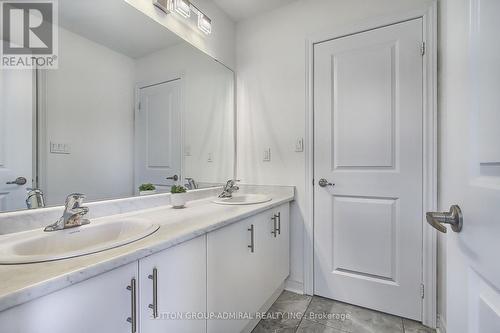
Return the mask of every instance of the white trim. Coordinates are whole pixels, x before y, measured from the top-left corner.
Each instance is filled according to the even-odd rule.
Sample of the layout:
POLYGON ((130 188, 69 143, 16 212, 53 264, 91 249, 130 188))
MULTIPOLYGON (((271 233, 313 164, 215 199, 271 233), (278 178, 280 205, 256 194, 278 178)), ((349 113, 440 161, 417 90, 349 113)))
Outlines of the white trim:
POLYGON ((293 280, 287 279, 285 282, 285 290, 298 294, 304 294, 303 289, 304 291, 304 286, 302 282, 295 281, 293 280))
MULTIPOLYGON (((437 185, 438 151, 437 147, 438 137, 437 98, 437 3, 434 1, 423 16, 423 34, 426 45, 426 54, 424 58, 424 133, 424 172, 423 177, 424 181, 423 194, 423 217, 427 211, 436 211, 438 198, 437 185)), ((424 325, 434 328, 437 326, 437 231, 423 220, 423 280, 426 296, 423 301, 422 317, 422 321, 424 325)))
POLYGON ((38 128, 37 153, 38 157, 37 174, 38 178, 37 185, 38 188, 43 190, 46 198, 50 195, 50 189, 48 189, 48 172, 47 163, 49 147, 48 141, 47 104, 47 70, 38 70, 37 81, 37 98, 38 128))
MULTIPOLYGON (((306 162, 305 168, 306 178, 306 195, 304 241, 304 293, 314 295, 314 240, 313 236, 314 226, 314 189, 312 184, 314 177, 314 144, 313 79, 314 44, 325 41, 417 18, 423 18, 423 37, 427 47, 424 63, 424 178, 423 216, 428 211, 434 211, 437 207, 437 4, 434 0, 416 9, 411 11, 388 16, 370 19, 325 33, 313 35, 306 42, 306 148, 305 154, 306 162)), ((425 285, 425 296, 422 311, 422 321, 424 325, 435 328, 437 323, 436 313, 437 305, 437 238, 436 231, 423 221, 423 273, 422 280, 425 285)))
POLYGON ((446 323, 443 317, 443 316, 438 314, 437 317, 437 326, 436 331, 439 333, 446 333, 446 323))

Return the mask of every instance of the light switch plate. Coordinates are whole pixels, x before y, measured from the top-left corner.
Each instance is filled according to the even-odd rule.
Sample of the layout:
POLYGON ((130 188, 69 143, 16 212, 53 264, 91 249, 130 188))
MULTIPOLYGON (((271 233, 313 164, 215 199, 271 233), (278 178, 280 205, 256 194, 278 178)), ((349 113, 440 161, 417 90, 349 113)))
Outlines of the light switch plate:
POLYGON ((71 154, 71 147, 69 144, 65 143, 54 142, 50 142, 50 153, 55 154, 71 154))
POLYGON ((209 162, 213 162, 213 153, 209 152, 211 153, 208 153, 208 157, 207 161, 209 162))
POLYGON ((191 147, 190 145, 186 145, 184 148, 185 154, 185 156, 191 156, 191 147))
POLYGON ((296 142, 295 148, 295 152, 303 152, 304 150, 304 139, 302 138, 298 138, 296 142))
POLYGON ((270 162, 271 160, 271 150, 270 148, 266 148, 268 149, 264 150, 264 154, 263 159, 264 162, 270 162))

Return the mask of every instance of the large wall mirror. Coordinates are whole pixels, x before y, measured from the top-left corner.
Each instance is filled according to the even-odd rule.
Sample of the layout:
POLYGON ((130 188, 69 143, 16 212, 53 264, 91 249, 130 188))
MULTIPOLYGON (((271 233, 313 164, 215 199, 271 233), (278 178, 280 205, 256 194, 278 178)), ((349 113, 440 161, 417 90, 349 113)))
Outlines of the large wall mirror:
POLYGON ((40 207, 40 202, 29 198, 36 191, 43 191, 45 206, 61 205, 69 193, 77 192, 86 194, 87 202, 140 195, 139 187, 143 184, 154 184, 157 193, 168 192, 173 184, 189 185, 191 189, 218 185, 235 176, 235 132, 234 74, 231 70, 181 39, 167 29, 122 0, 91 1, 65 0, 59 2, 59 65, 57 70, 0 70, 0 212, 40 207))

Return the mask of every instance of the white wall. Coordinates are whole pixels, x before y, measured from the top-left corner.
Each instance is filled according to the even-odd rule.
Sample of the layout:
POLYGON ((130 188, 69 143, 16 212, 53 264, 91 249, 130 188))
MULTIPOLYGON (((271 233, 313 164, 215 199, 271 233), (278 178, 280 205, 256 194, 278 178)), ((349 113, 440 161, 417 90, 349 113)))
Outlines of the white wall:
POLYGON ((212 0, 192 0, 192 2, 212 20, 212 34, 206 35, 197 29, 195 20, 188 21, 174 13, 167 15, 160 10, 154 7, 151 0, 124 0, 150 17, 166 27, 189 43, 203 51, 214 58, 222 62, 232 69, 235 65, 235 24, 212 0))
POLYGON ((174 46, 137 60, 136 71, 136 79, 138 83, 151 84, 173 79, 182 74, 183 124, 183 134, 184 150, 188 150, 190 154, 184 154, 184 177, 194 178, 197 182, 208 183, 222 183, 234 176, 234 73, 205 54, 187 43, 180 43, 174 46), (208 161, 209 153, 212 157, 212 161, 208 161))
POLYGON ((303 277, 303 234, 305 199, 305 162, 304 153, 294 153, 296 140, 305 136, 306 82, 306 39, 314 34, 331 32, 340 27, 358 22, 364 19, 413 9, 417 6, 429 2, 424 0, 352 0, 348 1, 318 0, 299 0, 289 5, 242 22, 237 27, 237 80, 238 94, 237 98, 238 114, 238 177, 247 183, 293 185, 297 186, 297 201, 292 205, 291 226, 291 273, 289 285, 302 289, 303 277), (263 162, 263 152, 269 146, 272 151, 272 162, 263 162))
POLYGON ((71 155, 46 153, 46 175, 41 177, 46 186, 42 186, 47 195, 49 205, 64 203, 65 196, 71 192, 85 193, 90 201, 114 197, 125 197, 133 194, 133 118, 134 92, 134 63, 132 59, 64 29, 59 29, 59 69, 46 71, 46 98, 47 150, 49 142, 65 143, 71 146, 71 155))

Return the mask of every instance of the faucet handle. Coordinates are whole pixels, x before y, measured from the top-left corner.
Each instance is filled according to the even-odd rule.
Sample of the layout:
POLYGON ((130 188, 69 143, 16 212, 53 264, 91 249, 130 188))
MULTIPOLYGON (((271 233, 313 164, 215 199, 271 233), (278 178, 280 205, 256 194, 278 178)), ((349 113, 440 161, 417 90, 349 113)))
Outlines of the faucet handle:
POLYGON ((80 206, 85 198, 86 198, 85 194, 78 193, 75 193, 68 195, 66 199, 66 207, 75 208, 80 206))

